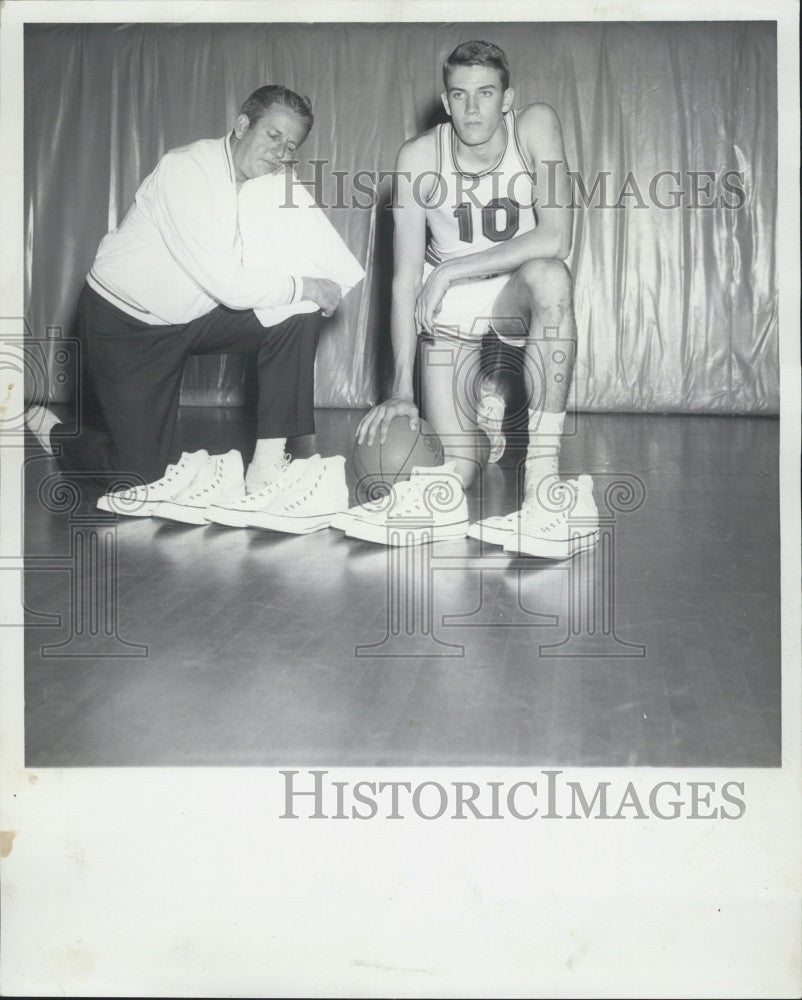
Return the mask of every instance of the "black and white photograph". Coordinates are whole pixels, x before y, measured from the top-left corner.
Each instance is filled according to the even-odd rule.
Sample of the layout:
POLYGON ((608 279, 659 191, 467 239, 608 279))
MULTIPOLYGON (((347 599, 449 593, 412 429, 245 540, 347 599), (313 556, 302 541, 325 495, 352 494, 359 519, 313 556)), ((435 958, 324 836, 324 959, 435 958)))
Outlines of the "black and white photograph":
POLYGON ((799 587, 799 84, 795 5, 586 5, 450 3, 20 3, 0 9, 4 271, 0 323, 3 654, 0 991, 5 995, 230 996, 793 996, 802 990, 799 587))

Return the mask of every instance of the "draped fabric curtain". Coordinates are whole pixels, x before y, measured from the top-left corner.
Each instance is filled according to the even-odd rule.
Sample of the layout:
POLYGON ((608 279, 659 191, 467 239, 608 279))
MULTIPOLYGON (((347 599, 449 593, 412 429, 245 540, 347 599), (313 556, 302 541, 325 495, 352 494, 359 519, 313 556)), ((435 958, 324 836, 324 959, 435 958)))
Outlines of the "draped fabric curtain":
MULTIPOLYGON (((779 407, 778 332, 775 245, 777 198, 776 39, 773 23, 286 24, 27 25, 25 40, 25 234, 27 317, 33 337, 44 338, 50 326, 71 333, 78 293, 101 237, 121 220, 140 183, 167 150, 201 138, 222 136, 232 125, 242 99, 263 83, 278 82, 312 98, 316 124, 299 153, 298 175, 315 188, 328 216, 367 271, 367 278, 325 325, 317 360, 317 404, 338 407, 366 406, 380 398, 388 369, 392 228, 389 178, 400 143, 443 118, 439 100, 442 60, 459 43, 476 37, 494 41, 510 56, 517 108, 538 100, 554 106, 561 120, 573 183, 574 243, 571 257, 579 342, 573 403, 584 410, 776 413, 779 407)), ((185 373, 182 399, 190 404, 235 405, 242 401, 249 372, 242 358, 192 358, 185 373)), ((55 402, 70 399, 71 386, 52 377, 48 395, 55 402)))

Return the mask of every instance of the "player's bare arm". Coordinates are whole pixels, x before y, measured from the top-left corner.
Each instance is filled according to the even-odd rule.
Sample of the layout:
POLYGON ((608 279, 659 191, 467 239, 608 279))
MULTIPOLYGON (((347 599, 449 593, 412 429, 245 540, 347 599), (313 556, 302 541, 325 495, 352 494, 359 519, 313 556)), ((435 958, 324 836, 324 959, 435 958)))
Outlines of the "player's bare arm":
POLYGON ((390 422, 398 415, 408 415, 412 429, 418 426, 418 411, 414 401, 413 375, 418 331, 415 317, 417 300, 421 292, 426 233, 426 213, 420 197, 413 197, 412 180, 433 169, 436 162, 436 149, 432 133, 426 133, 405 143, 400 149, 396 163, 396 186, 393 202, 394 236, 394 270, 392 287, 391 334, 394 362, 394 376, 392 392, 388 399, 371 410, 360 423, 357 434, 358 441, 372 443, 377 433, 384 442, 390 422))
POLYGON ((548 105, 538 102, 521 111, 518 118, 519 136, 532 169, 533 192, 538 224, 535 229, 485 250, 445 261, 432 272, 418 300, 416 317, 421 328, 431 332, 440 303, 448 288, 456 283, 514 271, 527 261, 538 258, 549 259, 565 259, 571 251, 572 215, 570 208, 570 184, 561 127, 556 112, 548 105))

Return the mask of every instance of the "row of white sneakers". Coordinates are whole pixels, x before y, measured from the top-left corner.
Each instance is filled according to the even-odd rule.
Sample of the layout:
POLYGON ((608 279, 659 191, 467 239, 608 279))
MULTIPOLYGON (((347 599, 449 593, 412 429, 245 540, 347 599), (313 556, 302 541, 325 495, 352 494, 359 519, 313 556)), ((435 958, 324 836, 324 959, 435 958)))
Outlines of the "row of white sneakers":
POLYGON ((113 490, 100 497, 97 504, 100 509, 119 515, 162 518, 194 525, 217 524, 238 527, 252 526, 296 534, 305 534, 327 527, 335 514, 348 507, 348 494, 344 472, 344 456, 335 456, 324 459, 319 455, 291 462, 287 456, 276 464, 271 479, 257 491, 246 493, 243 463, 240 453, 234 450, 222 455, 212 456, 202 450, 194 453, 184 453, 179 462, 168 467, 164 476, 156 482, 136 487, 113 490))
POLYGON ((552 502, 529 502, 519 511, 500 517, 489 517, 470 525, 464 489, 453 462, 434 468, 414 468, 409 479, 396 484, 385 497, 349 509, 343 456, 279 460, 267 485, 251 493, 246 492, 241 454, 233 450, 213 457, 203 450, 185 454, 156 483, 111 491, 99 499, 98 508, 119 515, 158 517, 195 525, 212 523, 234 527, 254 527, 279 532, 306 534, 331 526, 354 538, 392 546, 406 546, 469 536, 488 544, 501 546, 505 552, 563 560, 594 546, 598 539, 598 513, 592 494, 592 479, 587 474, 552 485, 552 502))
POLYGON ((396 484, 387 496, 373 502, 350 508, 332 518, 331 527, 344 531, 347 536, 395 546, 404 546, 470 536, 486 544, 499 545, 508 553, 562 560, 594 547, 599 537, 598 512, 593 496, 593 481, 588 475, 551 484, 548 498, 528 503, 520 510, 504 516, 489 517, 470 524, 464 492, 453 462, 438 467, 413 469, 409 480, 396 484))

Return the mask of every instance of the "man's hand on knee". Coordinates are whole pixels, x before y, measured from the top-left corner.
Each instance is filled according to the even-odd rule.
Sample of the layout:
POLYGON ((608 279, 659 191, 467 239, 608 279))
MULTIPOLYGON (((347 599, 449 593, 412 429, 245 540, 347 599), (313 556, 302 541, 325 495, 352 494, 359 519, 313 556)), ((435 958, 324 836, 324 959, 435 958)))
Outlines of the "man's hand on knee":
POLYGON ((357 431, 357 440, 360 445, 365 442, 369 445, 373 444, 378 433, 380 444, 386 440, 390 423, 398 416, 407 416, 411 430, 417 429, 419 422, 418 410, 412 398, 405 396, 392 396, 387 400, 373 408, 361 421, 357 431))
POLYGON ((338 284, 328 279, 303 277, 303 299, 315 302, 320 308, 322 315, 327 317, 332 315, 341 301, 342 291, 338 284))

